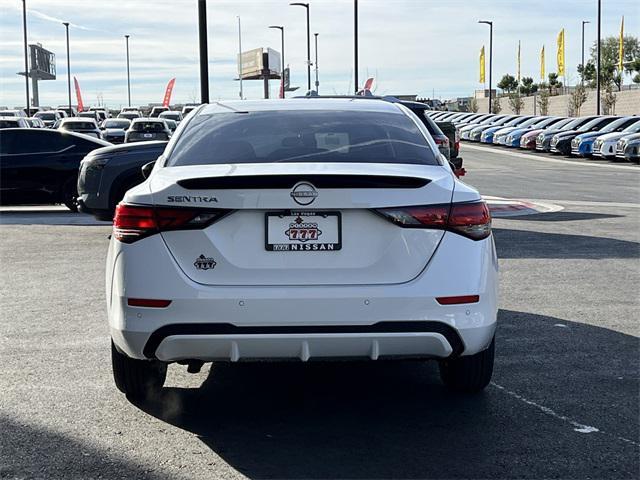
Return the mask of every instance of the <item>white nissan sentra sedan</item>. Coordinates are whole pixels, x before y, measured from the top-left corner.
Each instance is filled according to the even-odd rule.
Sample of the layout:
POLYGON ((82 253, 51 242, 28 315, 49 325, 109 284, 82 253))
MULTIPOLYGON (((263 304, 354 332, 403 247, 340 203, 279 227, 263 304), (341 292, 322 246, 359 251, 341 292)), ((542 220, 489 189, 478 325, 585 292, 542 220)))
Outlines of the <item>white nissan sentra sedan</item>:
POLYGON ((458 180, 419 119, 402 105, 374 99, 302 99, 224 102, 202 106, 183 121, 144 182, 128 191, 116 211, 107 262, 106 285, 114 377, 117 387, 133 399, 155 394, 164 385, 168 363, 180 362, 193 372, 209 361, 365 359, 376 360, 411 358, 438 360, 443 383, 455 390, 470 392, 483 390, 492 376, 497 308, 497 261, 488 209, 478 192, 458 180))

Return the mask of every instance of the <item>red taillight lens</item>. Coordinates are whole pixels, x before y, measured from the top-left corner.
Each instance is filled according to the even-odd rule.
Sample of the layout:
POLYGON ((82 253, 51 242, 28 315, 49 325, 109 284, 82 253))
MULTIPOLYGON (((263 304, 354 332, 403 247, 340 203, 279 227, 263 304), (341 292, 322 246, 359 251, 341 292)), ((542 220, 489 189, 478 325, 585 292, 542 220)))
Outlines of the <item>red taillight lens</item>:
POLYGON ((447 224, 447 220, 450 208, 450 205, 436 205, 432 206, 424 206, 378 209, 377 212, 383 215, 383 216, 399 226, 406 227, 422 228, 426 227, 441 228, 445 228, 447 224))
POLYGON ((488 237, 491 232, 491 219, 488 207, 484 201, 465 203, 455 203, 448 205, 437 205, 379 209, 376 211, 397 225, 407 228, 433 228, 449 230, 475 240, 479 240, 488 237))
POLYGON ((132 243, 147 236, 163 231, 192 228, 201 228, 207 226, 214 220, 221 217, 227 211, 220 210, 212 211, 208 210, 181 208, 172 208, 141 206, 131 205, 120 203, 116 208, 113 224, 113 234, 114 238, 124 243, 132 243))
POLYGON ((489 210, 487 204, 483 202, 464 203, 452 204, 448 222, 448 228, 474 240, 479 240, 488 237, 491 232, 491 219, 489 210))

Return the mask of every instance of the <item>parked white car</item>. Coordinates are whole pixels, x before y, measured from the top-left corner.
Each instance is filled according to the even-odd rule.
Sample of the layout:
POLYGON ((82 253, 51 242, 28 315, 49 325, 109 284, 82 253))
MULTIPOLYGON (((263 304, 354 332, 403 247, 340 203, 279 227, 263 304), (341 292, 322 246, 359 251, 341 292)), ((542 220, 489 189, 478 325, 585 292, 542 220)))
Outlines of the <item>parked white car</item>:
POLYGON ((117 387, 132 398, 153 395, 163 385, 168 363, 182 362, 193 372, 209 361, 296 359, 302 361, 331 358, 376 360, 408 358, 437 359, 442 379, 449 388, 468 392, 479 391, 488 384, 492 375, 498 294, 498 267, 489 211, 478 192, 457 179, 420 120, 404 106, 380 100, 306 98, 285 100, 229 102, 205 105, 187 117, 153 168, 145 167, 147 180, 127 192, 115 215, 106 268, 106 290, 114 375, 117 387))
POLYGON ((640 132, 640 117, 639 120, 628 126, 623 131, 610 133, 600 136, 594 141, 593 148, 593 157, 600 157, 608 159, 612 159, 616 157, 616 148, 618 140, 624 137, 635 134, 640 132))

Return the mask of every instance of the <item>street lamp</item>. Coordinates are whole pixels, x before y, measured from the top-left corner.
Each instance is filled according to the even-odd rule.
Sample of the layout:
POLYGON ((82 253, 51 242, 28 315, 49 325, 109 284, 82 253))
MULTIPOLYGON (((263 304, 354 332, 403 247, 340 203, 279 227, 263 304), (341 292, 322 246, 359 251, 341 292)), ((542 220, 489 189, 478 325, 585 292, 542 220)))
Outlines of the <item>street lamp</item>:
POLYGON ((69 116, 73 116, 71 102, 71 92, 70 69, 70 64, 69 41, 69 22, 64 22, 62 23, 65 27, 66 31, 66 39, 67 61, 68 97, 68 102, 69 116))
POLYGON ((130 35, 125 35, 126 43, 126 55, 127 77, 127 81, 128 103, 129 108, 131 105, 130 78, 130 74, 129 55, 129 39, 130 35))
POLYGON ((591 22, 589 21, 582 21, 582 55, 581 64, 582 68, 581 83, 584 84, 584 80, 585 70, 584 72, 585 64, 585 46, 584 42, 585 34, 585 24, 589 24, 591 22))
POLYGON ((489 25, 490 29, 490 36, 489 59, 489 110, 488 108, 489 113, 492 113, 492 48, 493 26, 493 21, 487 21, 481 20, 477 22, 480 24, 485 24, 489 25))
POLYGON ((316 93, 319 93, 319 88, 318 67, 318 33, 314 33, 315 41, 315 87, 316 93))
POLYGON ((28 65, 27 42, 27 32, 26 9, 26 4, 25 0, 22 0, 23 6, 23 27, 24 49, 25 78, 26 96, 26 112, 28 117, 30 117, 30 105, 29 82, 29 70, 28 65))
POLYGON ((294 2, 289 4, 292 6, 300 6, 306 8, 307 32, 307 62, 308 90, 311 90, 311 73, 310 50, 310 38, 309 15, 309 4, 300 2, 294 2))
POLYGON ((284 51, 285 47, 284 42, 284 26, 271 25, 271 26, 267 27, 271 29, 276 29, 280 30, 281 34, 281 98, 285 98, 284 85, 285 58, 284 51))

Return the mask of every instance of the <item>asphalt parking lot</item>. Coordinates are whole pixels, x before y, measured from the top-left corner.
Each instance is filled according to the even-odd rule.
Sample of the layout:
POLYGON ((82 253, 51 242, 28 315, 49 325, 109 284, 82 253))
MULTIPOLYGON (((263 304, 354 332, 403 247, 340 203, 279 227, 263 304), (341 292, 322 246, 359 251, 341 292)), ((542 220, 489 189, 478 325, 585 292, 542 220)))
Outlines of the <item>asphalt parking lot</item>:
POLYGON ((5 478, 570 478, 637 478, 640 467, 639 390, 640 168, 627 164, 552 161, 508 155, 501 150, 462 146, 468 181, 486 195, 546 202, 564 207, 558 212, 494 219, 494 230, 501 267, 501 299, 494 379, 483 395, 467 397, 450 394, 440 384, 435 363, 221 364, 191 376, 182 366, 172 365, 162 396, 155 402, 132 404, 113 386, 103 289, 104 262, 110 226, 54 208, 6 209, 0 214, 0 364, 0 477, 5 478))

